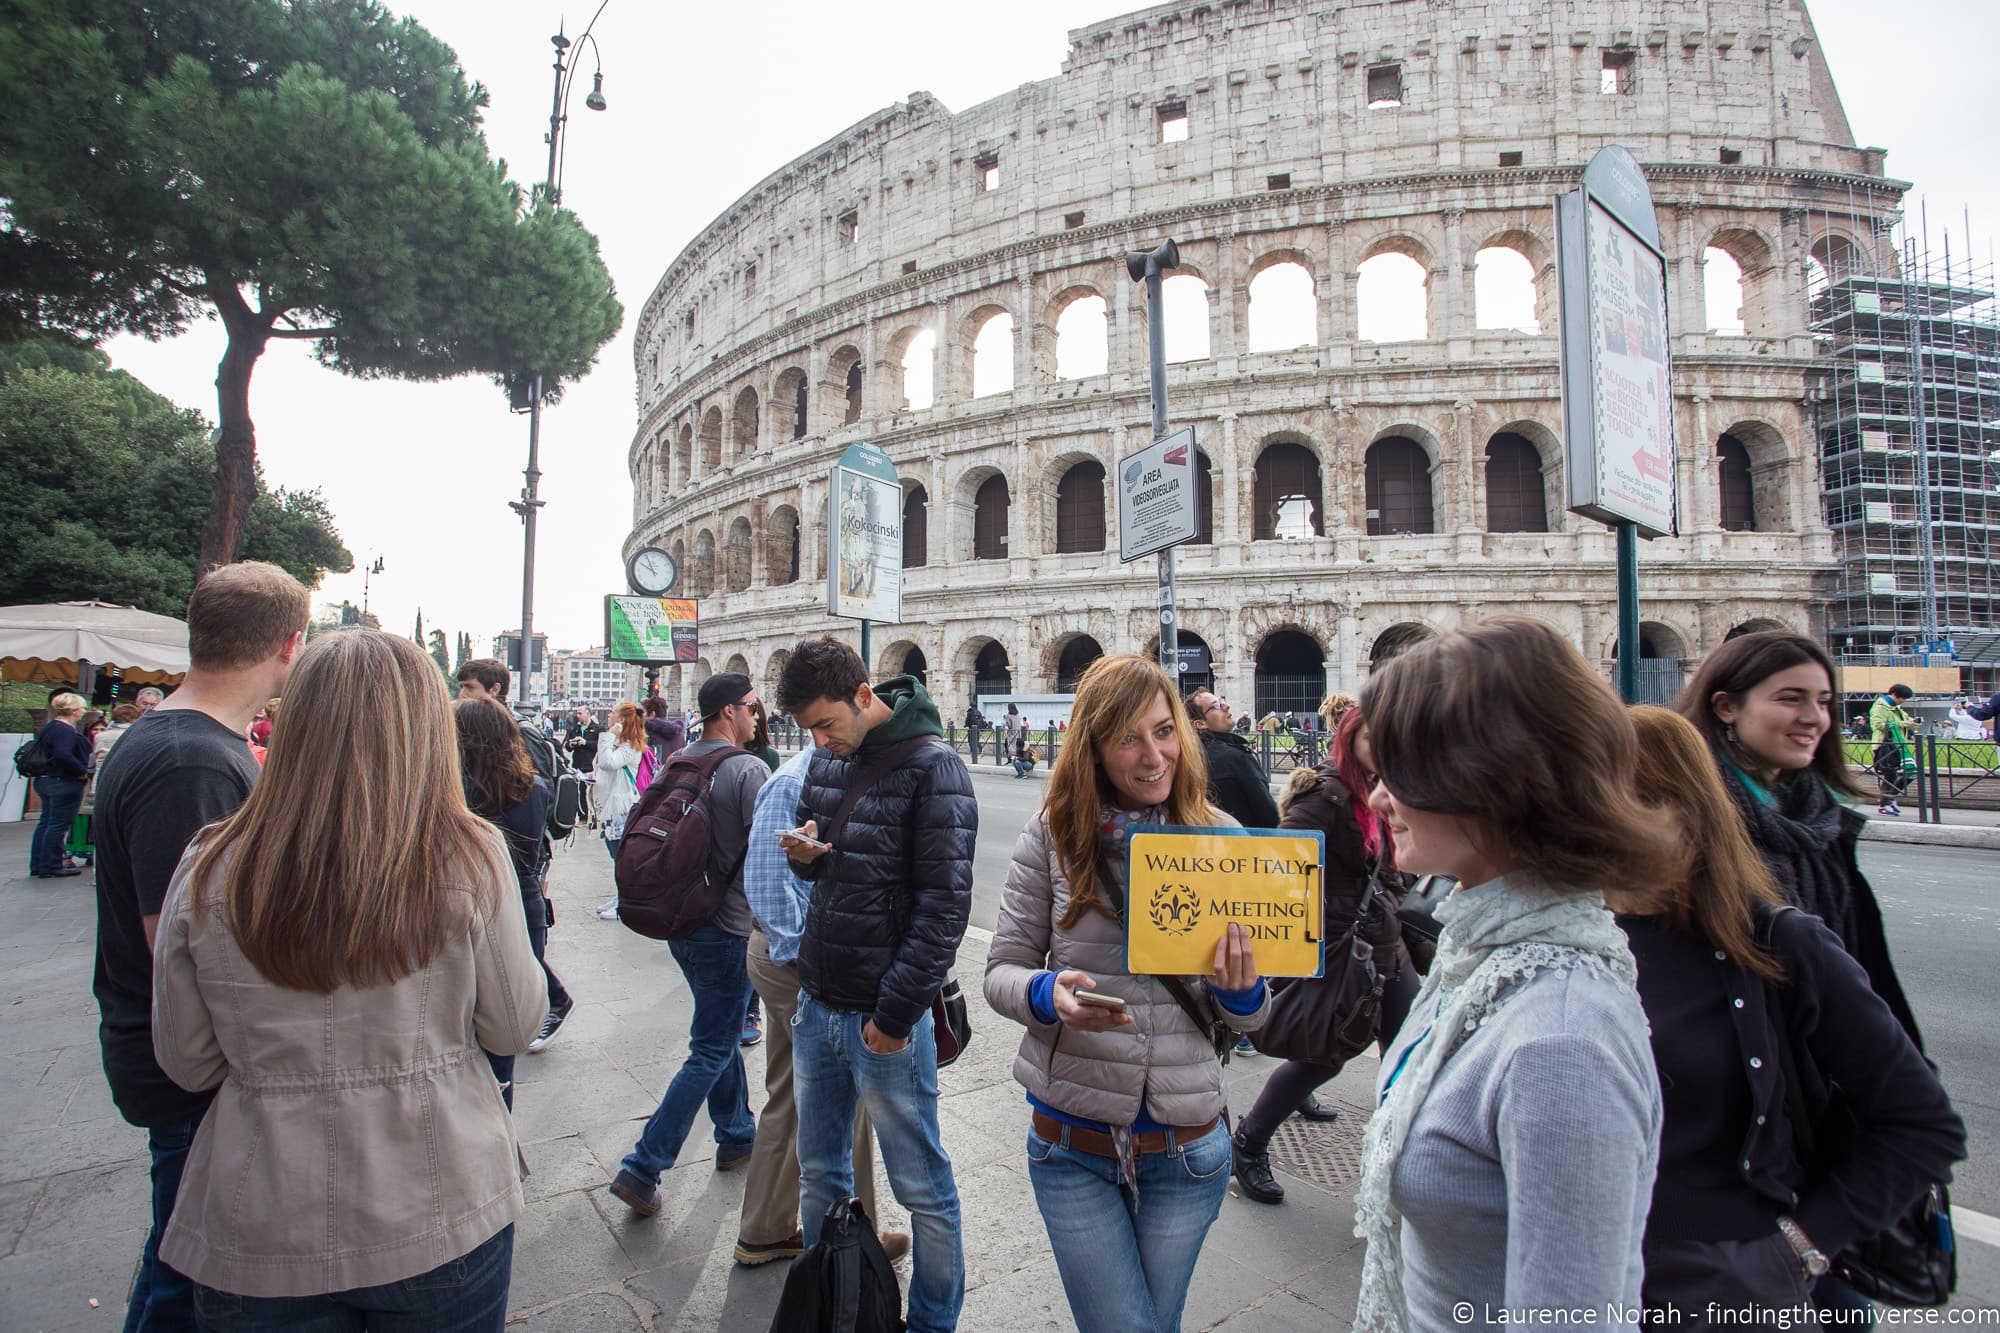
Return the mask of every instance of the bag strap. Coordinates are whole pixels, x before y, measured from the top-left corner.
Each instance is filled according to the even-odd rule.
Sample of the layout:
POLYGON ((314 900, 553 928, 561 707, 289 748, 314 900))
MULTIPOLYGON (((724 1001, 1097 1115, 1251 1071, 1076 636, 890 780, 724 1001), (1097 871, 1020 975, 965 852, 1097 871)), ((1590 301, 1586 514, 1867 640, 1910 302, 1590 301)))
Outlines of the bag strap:
MULTIPOLYGON (((1194 1024, 1197 1030, 1206 1034, 1225 1066, 1235 1045, 1235 1034, 1218 1015, 1216 1002, 1203 991, 1200 999, 1185 977, 1161 974, 1154 976, 1170 993, 1181 1010, 1194 1024)), ((1106 861, 1100 856, 1097 865, 1098 880, 1115 919, 1122 927, 1125 922, 1125 895, 1106 861)))
POLYGON ((877 782, 925 746, 941 742, 937 737, 925 735, 908 739, 890 747, 851 777, 848 787, 825 828, 819 830, 819 839, 830 846, 860 800, 877 782))
MULTIPOLYGON (((1809 1169, 1817 1159, 1817 1135, 1806 1101, 1800 1053, 1795 1048, 1781 988, 1765 981, 1766 1003, 1770 1026, 1775 1036, 1786 1110, 1791 1124, 1795 1154, 1809 1169)), ((1780 915, 1799 910, 1788 903, 1759 909, 1756 915, 1755 942, 1768 954, 1776 955, 1775 928, 1780 915)))

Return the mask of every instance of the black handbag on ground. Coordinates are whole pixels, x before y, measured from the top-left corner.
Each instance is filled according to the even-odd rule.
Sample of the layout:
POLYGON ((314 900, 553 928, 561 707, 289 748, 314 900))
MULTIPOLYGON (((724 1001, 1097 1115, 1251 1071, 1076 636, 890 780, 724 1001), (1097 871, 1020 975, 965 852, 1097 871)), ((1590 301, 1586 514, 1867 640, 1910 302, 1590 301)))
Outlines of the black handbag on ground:
POLYGON ((852 1198, 837 1201, 826 1214, 819 1240, 792 1263, 771 1327, 771 1333, 902 1333, 905 1327, 901 1314, 902 1293, 897 1277, 859 1200, 852 1198))
MULTIPOLYGON (((1948 1303, 1956 1287, 1956 1247, 1948 1187, 1934 1182, 1886 1231, 1845 1248, 1831 1260, 1831 1273, 1867 1297, 1892 1306, 1935 1307, 1948 1303)), ((1767 1008, 1774 1031, 1785 1090, 1786 1109, 1799 1159, 1811 1168, 1829 1157, 1839 1158, 1857 1136, 1858 1125, 1839 1088, 1823 1076, 1809 1050, 1793 1040, 1780 992, 1767 984, 1767 1008)), ((1771 953, 1775 918, 1797 908, 1782 906, 1758 915, 1757 943, 1771 953)))

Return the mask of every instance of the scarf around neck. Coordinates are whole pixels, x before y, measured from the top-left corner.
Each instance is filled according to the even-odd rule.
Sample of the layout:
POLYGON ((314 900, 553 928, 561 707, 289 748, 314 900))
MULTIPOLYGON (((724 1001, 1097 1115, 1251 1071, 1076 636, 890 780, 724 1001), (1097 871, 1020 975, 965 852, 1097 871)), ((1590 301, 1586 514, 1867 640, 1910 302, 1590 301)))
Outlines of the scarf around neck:
POLYGON ((1400 1333, 1406 1323, 1398 1219, 1390 1199, 1393 1171, 1415 1118, 1449 1056, 1478 1027, 1491 1021, 1525 984, 1544 971, 1589 969, 1627 986, 1635 985, 1636 966, 1625 937, 1598 893, 1560 892, 1527 878, 1502 876, 1478 887, 1457 891, 1435 910, 1443 929, 1432 966, 1410 1012, 1421 1013, 1435 994, 1439 1006, 1430 1029, 1406 1050, 1400 1070, 1364 1132, 1361 1180, 1356 1195, 1356 1235, 1368 1242, 1354 1327, 1357 1333, 1400 1333))

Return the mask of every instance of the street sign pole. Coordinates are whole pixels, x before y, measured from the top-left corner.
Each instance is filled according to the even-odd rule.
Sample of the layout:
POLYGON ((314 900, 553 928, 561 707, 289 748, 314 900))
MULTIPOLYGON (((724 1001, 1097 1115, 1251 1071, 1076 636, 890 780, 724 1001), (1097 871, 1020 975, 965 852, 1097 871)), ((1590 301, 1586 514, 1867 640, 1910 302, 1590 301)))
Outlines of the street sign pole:
POLYGON ((1628 703, 1639 702, 1640 648, 1641 636, 1638 591, 1638 527, 1633 521, 1621 521, 1616 526, 1616 569, 1619 647, 1618 670, 1618 688, 1621 699, 1628 703))
MULTIPOLYGON (((1127 267, 1132 280, 1144 282, 1148 309, 1148 347, 1153 441, 1159 441, 1167 435, 1167 409, 1162 292, 1162 271, 1178 267, 1178 250, 1171 238, 1149 253, 1127 253, 1127 267)), ((1174 548, 1170 545, 1159 551, 1157 561, 1158 607, 1160 628, 1159 661, 1179 690, 1179 661, 1174 560, 1174 548)))

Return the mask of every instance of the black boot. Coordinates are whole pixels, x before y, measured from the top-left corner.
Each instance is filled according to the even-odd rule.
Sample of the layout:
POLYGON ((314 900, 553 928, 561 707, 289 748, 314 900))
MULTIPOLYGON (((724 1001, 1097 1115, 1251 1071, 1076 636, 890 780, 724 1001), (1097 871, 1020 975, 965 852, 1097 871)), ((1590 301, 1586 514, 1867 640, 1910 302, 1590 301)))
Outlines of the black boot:
POLYGON ((1243 1194, 1254 1201, 1267 1204, 1278 1204, 1284 1200, 1284 1188, 1276 1181, 1270 1168, 1268 1150, 1252 1151, 1247 1145, 1240 1127, 1232 1136, 1233 1150, 1233 1172, 1243 1194))
POLYGON ((1319 1122, 1331 1122, 1337 1120, 1339 1114, 1337 1110, 1323 1106, 1313 1094, 1309 1094, 1299 1108, 1297 1114, 1308 1121, 1319 1122))

